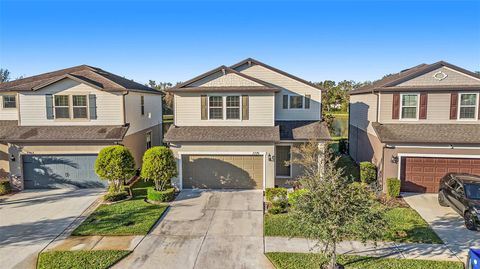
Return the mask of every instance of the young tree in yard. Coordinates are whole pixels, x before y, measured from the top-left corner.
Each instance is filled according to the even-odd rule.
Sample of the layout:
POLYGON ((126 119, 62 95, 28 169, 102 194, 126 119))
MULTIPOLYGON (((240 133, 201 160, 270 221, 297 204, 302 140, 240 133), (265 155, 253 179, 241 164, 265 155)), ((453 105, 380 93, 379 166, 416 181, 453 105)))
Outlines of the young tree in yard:
POLYGON ((321 267, 330 269, 343 268, 343 266, 337 263, 337 244, 345 240, 355 239, 364 242, 378 239, 384 234, 386 227, 383 208, 375 201, 374 194, 369 191, 367 187, 346 177, 342 168, 337 168, 336 164, 339 158, 326 150, 319 149, 317 143, 309 142, 294 149, 293 160, 289 163, 304 166, 305 172, 300 179, 301 184, 307 191, 298 198, 296 206, 292 210, 292 224, 305 230, 309 237, 317 240, 317 245, 329 260, 329 264, 322 264, 321 267))
POLYGON ((10 73, 8 69, 6 69, 0 68, 0 83, 4 82, 8 82, 10 79, 10 73))
POLYGON ((119 145, 109 146, 102 149, 98 155, 95 164, 95 172, 101 179, 108 180, 110 185, 109 192, 120 192, 123 181, 130 178, 135 175, 135 162, 133 157, 130 151, 126 147, 119 145))
POLYGON ((169 148, 161 146, 157 146, 149 149, 145 153, 143 157, 143 163, 141 173, 141 177, 145 179, 153 180, 155 184, 155 190, 159 191, 163 191, 171 185, 171 178, 177 175, 176 161, 172 152, 169 148))

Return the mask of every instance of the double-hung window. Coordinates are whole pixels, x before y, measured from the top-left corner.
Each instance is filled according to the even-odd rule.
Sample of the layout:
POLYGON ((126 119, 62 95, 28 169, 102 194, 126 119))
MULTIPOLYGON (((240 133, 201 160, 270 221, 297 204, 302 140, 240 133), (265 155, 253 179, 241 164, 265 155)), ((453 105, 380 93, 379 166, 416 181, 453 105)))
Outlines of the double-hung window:
POLYGON ((477 111, 477 104, 478 94, 476 93, 461 93, 460 95, 459 110, 459 119, 476 119, 477 111))
POLYGON ((147 132, 146 135, 146 148, 149 149, 152 147, 152 132, 147 132))
POLYGON ((209 99, 209 119, 223 119, 223 96, 210 96, 209 99))
POLYGON ((240 119, 240 96, 226 96, 226 119, 240 119))
POLYGON ((401 97, 401 118, 404 119, 418 119, 418 103, 419 95, 417 94, 402 94, 401 97))
POLYGON ((73 118, 76 119, 87 119, 88 117, 87 97, 86 95, 73 95, 72 97, 73 111, 73 118))
POLYGON ((54 98, 55 114, 55 118, 60 119, 69 119, 70 117, 69 97, 68 95, 55 95, 54 98))
POLYGON ((3 108, 7 109, 12 108, 16 108, 16 96, 14 95, 4 95, 3 98, 3 108))

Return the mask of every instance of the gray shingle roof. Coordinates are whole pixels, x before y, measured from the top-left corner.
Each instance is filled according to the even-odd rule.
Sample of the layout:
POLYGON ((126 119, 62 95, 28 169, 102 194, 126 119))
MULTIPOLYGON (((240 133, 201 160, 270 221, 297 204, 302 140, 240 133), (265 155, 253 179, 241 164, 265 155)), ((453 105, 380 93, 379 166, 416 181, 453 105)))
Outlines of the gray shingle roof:
POLYGON ((171 125, 164 138, 164 141, 169 142, 275 142, 280 140, 279 131, 278 126, 250 127, 241 126, 243 127, 231 126, 184 126, 180 127, 171 125))
POLYGON ((32 91, 43 85, 47 85, 51 83, 67 77, 93 85, 93 86, 105 91, 130 91, 145 92, 157 94, 163 94, 162 92, 136 82, 111 73, 96 67, 92 67, 87 65, 82 65, 74 67, 68 68, 25 78, 3 83, 0 83, 0 91, 32 91))
POLYGON ((109 142, 122 141, 128 129, 128 126, 18 126, 16 121, 0 121, 0 141, 7 142, 64 142, 73 141, 96 142, 109 142))
POLYGON ((276 125, 278 125, 280 129, 280 136, 281 140, 330 140, 331 138, 328 128, 324 122, 316 121, 276 121, 276 125))
POLYGON ((480 144, 480 124, 381 124, 375 121, 372 125, 381 142, 386 143, 435 143, 458 144, 480 144))

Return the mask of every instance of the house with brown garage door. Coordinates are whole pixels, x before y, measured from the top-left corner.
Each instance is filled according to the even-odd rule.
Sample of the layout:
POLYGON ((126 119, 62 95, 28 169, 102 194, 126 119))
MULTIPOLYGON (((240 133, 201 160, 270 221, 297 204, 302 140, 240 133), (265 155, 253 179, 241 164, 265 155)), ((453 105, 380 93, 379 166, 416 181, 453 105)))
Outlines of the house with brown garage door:
POLYGON ((285 165, 290 159, 293 146, 313 140, 322 146, 330 137, 327 127, 321 122, 321 89, 302 79, 253 59, 247 59, 229 67, 221 66, 168 90, 174 94, 174 125, 170 127, 164 139, 169 144, 177 159, 179 174, 174 183, 179 188, 254 188, 261 189, 278 185, 284 185, 287 180, 293 179, 303 172, 300 167, 285 165))
POLYGON ((423 64, 402 71, 350 92, 349 153, 355 161, 372 161, 378 168, 378 178, 382 184, 389 177, 401 178, 401 190, 409 192, 437 192, 440 178, 450 172, 480 175, 480 111, 479 107, 480 75, 446 62, 441 61, 433 64, 423 64))
POLYGON ((98 178, 94 171, 94 162, 99 151, 107 145, 122 144, 128 147, 133 153, 138 169, 141 165, 142 155, 147 148, 161 144, 162 102, 162 93, 156 90, 130 80, 95 67, 82 65, 0 84, 0 176, 8 176, 16 189, 45 188, 59 188, 72 186, 83 187, 102 187, 106 184, 98 178))

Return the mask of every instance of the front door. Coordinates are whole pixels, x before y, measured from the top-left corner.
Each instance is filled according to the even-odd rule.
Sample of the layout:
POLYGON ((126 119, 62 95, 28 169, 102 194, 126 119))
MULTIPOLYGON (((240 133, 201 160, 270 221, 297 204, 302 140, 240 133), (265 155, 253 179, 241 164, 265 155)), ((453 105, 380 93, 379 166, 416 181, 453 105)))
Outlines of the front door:
POLYGON ((287 145, 288 146, 276 146, 276 177, 281 178, 290 178, 291 176, 291 165, 286 162, 290 161, 291 155, 291 146, 287 145))

